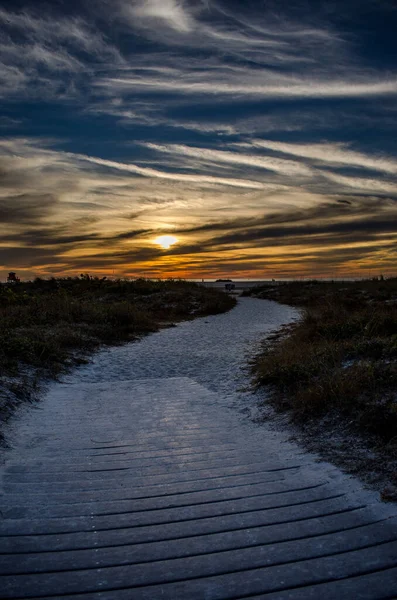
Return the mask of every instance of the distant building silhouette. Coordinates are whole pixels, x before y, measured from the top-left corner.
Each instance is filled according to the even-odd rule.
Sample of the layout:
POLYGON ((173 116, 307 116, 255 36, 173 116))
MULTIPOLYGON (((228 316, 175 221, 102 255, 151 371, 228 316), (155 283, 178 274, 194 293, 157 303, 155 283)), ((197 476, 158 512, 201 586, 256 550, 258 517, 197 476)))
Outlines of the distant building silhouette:
POLYGON ((20 282, 20 278, 17 277, 15 272, 9 272, 7 279, 7 283, 11 284, 15 284, 20 282))

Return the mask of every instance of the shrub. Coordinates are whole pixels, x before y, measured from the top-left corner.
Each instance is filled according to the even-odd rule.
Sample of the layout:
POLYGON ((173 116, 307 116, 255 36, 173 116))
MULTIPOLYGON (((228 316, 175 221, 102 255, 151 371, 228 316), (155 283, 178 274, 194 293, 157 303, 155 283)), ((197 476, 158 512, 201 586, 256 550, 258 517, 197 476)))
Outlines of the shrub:
POLYGON ((181 280, 155 280, 139 279, 135 281, 121 280, 112 281, 83 274, 79 277, 53 278, 46 280, 37 278, 32 282, 22 282, 13 288, 0 284, 0 375, 21 379, 27 368, 43 375, 55 376, 73 362, 82 360, 82 355, 104 344, 111 344, 125 342, 157 330, 161 323, 199 315, 219 312, 230 309, 236 302, 223 293, 181 280))
MULTIPOLYGON (((277 407, 290 409, 295 419, 309 418, 336 410, 348 416, 360 427, 370 430, 384 439, 390 439, 397 435, 397 322, 397 303, 383 301, 385 294, 389 300, 396 290, 396 285, 393 279, 390 291, 385 280, 381 292, 372 281, 373 296, 365 285, 366 295, 361 294, 357 283, 345 296, 327 284, 325 297, 320 294, 321 283, 315 286, 315 295, 311 298, 305 298, 305 307, 301 320, 287 329, 276 341, 266 344, 251 366, 257 385, 268 385, 272 389, 272 400, 277 407)), ((307 293, 307 284, 300 286, 288 286, 289 299, 291 303, 300 303, 303 295, 302 286, 307 293)))

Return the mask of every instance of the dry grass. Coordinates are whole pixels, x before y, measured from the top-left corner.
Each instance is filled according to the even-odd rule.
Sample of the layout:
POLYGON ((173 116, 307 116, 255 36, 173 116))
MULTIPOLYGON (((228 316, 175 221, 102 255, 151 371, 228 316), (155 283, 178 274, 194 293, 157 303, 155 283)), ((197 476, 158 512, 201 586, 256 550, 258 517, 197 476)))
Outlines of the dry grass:
POLYGON ((104 344, 118 344, 136 339, 141 336, 159 329, 163 324, 226 311, 235 306, 235 300, 224 293, 182 280, 171 280, 157 281, 141 279, 135 281, 98 279, 83 275, 75 278, 37 280, 10 286, 0 284, 0 411, 5 418, 17 401, 29 399, 38 388, 38 383, 46 377, 55 377, 75 364, 84 361, 87 354, 104 344))
POLYGON ((397 437, 397 279, 385 281, 355 282, 350 285, 334 283, 312 284, 297 283, 280 285, 272 292, 269 288, 259 291, 262 297, 282 299, 290 304, 304 306, 301 320, 280 333, 277 339, 269 341, 253 362, 252 368, 257 384, 271 386, 273 403, 279 408, 290 410, 294 418, 299 420, 318 417, 335 410, 353 421, 358 429, 374 434, 388 444, 397 437))

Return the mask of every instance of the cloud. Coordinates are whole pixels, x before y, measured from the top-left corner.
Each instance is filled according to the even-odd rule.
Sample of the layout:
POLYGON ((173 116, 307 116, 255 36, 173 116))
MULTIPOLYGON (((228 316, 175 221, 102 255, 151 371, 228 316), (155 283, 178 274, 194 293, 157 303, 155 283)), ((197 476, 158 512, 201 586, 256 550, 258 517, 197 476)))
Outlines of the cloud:
POLYGON ((86 113, 99 115, 103 114, 110 115, 116 119, 117 125, 130 128, 139 125, 162 130, 172 128, 207 134, 226 136, 252 135, 257 136, 277 132, 310 132, 313 137, 317 135, 320 130, 323 137, 325 131, 330 132, 339 130, 348 131, 373 132, 377 129, 390 131, 397 130, 395 112, 389 102, 376 103, 377 111, 369 98, 358 114, 355 104, 346 104, 342 107, 325 104, 317 105, 315 109, 305 106, 286 106, 280 105, 266 111, 254 111, 248 99, 231 99, 232 107, 237 102, 241 104, 241 108, 235 110, 230 114, 230 105, 226 105, 227 110, 218 111, 217 106, 219 100, 215 97, 201 98, 201 102, 209 107, 205 114, 195 114, 196 102, 195 97, 182 99, 169 97, 166 102, 158 103, 156 94, 149 100, 143 100, 139 94, 136 98, 127 93, 124 97, 112 96, 114 90, 109 89, 110 97, 101 99, 86 108, 86 113), (190 118, 185 118, 180 111, 181 104, 191 112, 190 118), (244 107, 248 102, 248 110, 244 107))
MULTIPOLYGON (((397 204, 384 190, 374 197, 371 188, 355 180, 371 180, 367 177, 348 177, 331 170, 342 163, 317 162, 302 152, 293 160, 278 148, 260 148, 252 145, 212 147, 170 143, 146 143, 145 165, 54 149, 54 141, 11 138, 0 141, 0 217, 7 215, 1 238, 2 244, 13 249, 18 243, 22 248, 18 255, 11 250, 16 262, 6 266, 19 269, 23 254, 29 267, 43 273, 66 273, 90 269, 101 274, 114 269, 120 273, 143 273, 154 276, 185 271, 202 274, 227 269, 237 273, 239 269, 257 268, 261 260, 270 262, 274 269, 292 270, 297 267, 299 255, 305 268, 326 268, 332 261, 332 251, 354 244, 357 249, 355 256, 374 258, 376 252, 389 247, 396 238, 397 204), (178 234, 181 242, 165 254, 154 246, 152 239, 161 233, 178 234), (281 267, 277 255, 287 261, 289 266, 281 267)), ((363 168, 371 170, 373 161, 391 171, 393 158, 359 153, 367 162, 363 168)), ((351 147, 335 144, 328 148, 330 158, 339 157, 338 152, 346 151, 348 160, 351 147)), ((381 187, 384 171, 373 183, 374 190, 381 187)), ((134 144, 133 153, 143 146, 134 144)))
POLYGON ((262 119, 263 131, 272 131, 280 127, 292 131, 300 128, 298 119, 280 119, 269 116, 239 118, 236 124, 170 117, 159 105, 158 96, 167 94, 167 107, 177 97, 182 104, 204 99, 218 105, 220 97, 235 101, 284 99, 289 101, 311 99, 391 97, 397 93, 397 78, 395 74, 365 67, 354 56, 354 43, 339 32, 325 19, 316 21, 303 11, 300 22, 264 6, 260 14, 250 5, 244 5, 244 10, 218 2, 193 2, 186 0, 120 0, 115 3, 103 2, 97 12, 90 7, 82 15, 71 16, 54 11, 50 14, 29 9, 22 11, 0 9, 0 17, 5 33, 0 49, 0 69, 1 93, 4 97, 24 94, 28 97, 84 102, 84 113, 106 113, 114 116, 124 123, 152 126, 164 124, 200 132, 216 131, 230 135, 241 131, 257 131, 256 119, 262 119), (128 33, 141 37, 145 35, 157 43, 150 45, 134 44, 134 38, 125 39, 127 27, 128 33))
MULTIPOLYGON (((4 40, 13 40, 15 35, 22 36, 23 43, 36 44, 43 47, 62 48, 68 48, 72 51, 79 50, 88 54, 93 58, 104 57, 120 60, 120 52, 106 40, 106 36, 80 16, 70 17, 60 14, 53 16, 26 10, 22 12, 10 11, 0 8, 0 19, 7 34, 4 40)), ((20 44, 22 39, 18 38, 20 44)))
POLYGON ((192 157, 216 163, 225 163, 233 165, 237 165, 248 166, 252 168, 259 168, 287 175, 311 175, 311 169, 302 163, 268 156, 264 157, 257 155, 239 153, 221 150, 214 150, 206 148, 200 148, 175 144, 163 145, 148 143, 147 147, 160 152, 179 155, 186 157, 192 157))
POLYGON ((169 180, 173 181, 186 182, 201 184, 209 184, 236 187, 260 189, 263 187, 260 182, 252 181, 246 179, 226 178, 195 174, 176 173, 161 171, 156 169, 141 167, 132 163, 124 163, 83 155, 75 155, 76 159, 89 162, 101 166, 132 173, 146 177, 169 180))
POLYGON ((3 226, 0 242, 19 265, 25 261, 45 273, 90 268, 159 275, 182 271, 199 274, 270 268, 289 273, 300 267, 325 269, 333 262, 343 270, 371 260, 388 261, 395 236, 397 159, 390 148, 396 131, 394 99, 397 93, 397 74, 392 64, 360 46, 360 28, 343 29, 335 6, 325 3, 310 13, 307 3, 288 4, 192 0, 103 0, 78 7, 61 1, 40 6, 23 1, 23 9, 0 7, 0 95, 9 100, 6 119, 0 120, 0 126, 13 128, 21 118, 17 110, 25 103, 25 114, 19 129, 39 135, 49 108, 54 119, 53 139, 10 138, 0 140, 0 216, 3 226), (156 248, 151 239, 161 232, 178 234, 181 242, 167 253, 156 248), (77 112, 81 129, 77 134, 74 118, 77 112), (367 147, 385 148, 385 152, 363 150, 367 147), (33 99, 35 108, 29 113, 26 106, 33 99), (66 131, 70 139, 56 139, 66 131), (71 128, 63 127, 67 116, 71 128), (95 126, 95 141, 89 137, 95 126))
POLYGON ((8 269, 27 269, 45 264, 51 263, 55 260, 59 263, 59 257, 54 257, 54 250, 38 248, 30 248, 28 252, 24 247, 16 246, 0 247, 0 266, 7 270, 8 269))
POLYGON ((299 157, 312 159, 313 163, 325 163, 331 165, 341 165, 374 170, 392 174, 397 174, 397 158, 378 156, 374 157, 364 153, 350 150, 348 143, 328 143, 298 144, 286 143, 264 140, 254 140, 249 143, 240 145, 244 147, 268 149, 275 152, 299 157))
POLYGON ((302 7, 299 22, 279 10, 275 11, 269 6, 262 6, 259 14, 253 5, 245 3, 242 10, 235 4, 231 9, 225 2, 206 3, 171 0, 120 0, 120 14, 133 33, 146 36, 157 43, 148 54, 130 56, 122 73, 106 74, 94 83, 104 94, 112 91, 127 97, 130 93, 179 95, 186 97, 204 96, 209 95, 251 99, 265 99, 356 98, 395 95, 397 91, 397 75, 389 72, 371 69, 360 63, 354 53, 355 47, 352 39, 337 31, 326 17, 316 19, 302 7), (141 70, 145 63, 151 65, 149 70, 141 70), (159 42, 163 45, 159 53, 159 42))
POLYGON ((0 128, 4 128, 13 127, 13 128, 18 127, 22 124, 23 120, 5 116, 1 116, 0 119, 0 128))
MULTIPOLYGON (((228 252, 248 252, 252 249, 262 249, 264 255, 275 252, 293 252, 289 248, 299 248, 302 256, 309 256, 313 248, 331 253, 341 247, 360 244, 361 252, 363 243, 368 245, 368 252, 372 252, 371 246, 392 245, 397 239, 397 204, 390 199, 378 197, 363 198, 358 196, 353 196, 348 199, 336 197, 333 201, 324 202, 318 206, 297 210, 286 210, 265 214, 260 217, 227 219, 223 221, 214 221, 174 230, 175 235, 200 237, 201 253, 216 252, 221 256, 228 252)), ((174 253, 182 250, 175 248, 174 253)))
POLYGON ((373 179, 361 177, 354 177, 344 176, 323 171, 322 174, 328 179, 337 184, 346 188, 354 188, 356 192, 373 194, 374 193, 383 193, 397 197, 397 191, 396 182, 390 182, 379 179, 373 179))
POLYGON ((391 95, 397 94, 397 78, 391 79, 387 78, 375 80, 371 75, 366 78, 358 78, 354 76, 344 79, 319 78, 306 76, 299 78, 294 75, 287 76, 277 75, 270 71, 253 72, 242 68, 240 75, 231 76, 220 69, 218 73, 209 73, 205 71, 191 75, 182 72, 178 78, 165 76, 159 77, 137 77, 133 74, 128 77, 106 77, 97 81, 96 86, 104 88, 110 88, 120 93, 134 89, 134 92, 150 92, 175 94, 194 95, 198 96, 208 94, 268 99, 327 98, 352 98, 391 95))
POLYGON ((20 226, 24 226, 36 223, 48 216, 49 212, 54 210, 57 200, 52 194, 21 194, 5 197, 0 197, 0 221, 4 224, 8 224, 12 223, 20 226))
POLYGON ((320 54, 324 57, 334 56, 335 48, 341 54, 342 39, 324 23, 317 25, 307 25, 281 16, 280 9, 277 16, 268 6, 262 6, 260 14, 246 3, 242 12, 236 4, 231 11, 226 8, 227 4, 219 2, 189 2, 185 0, 121 0, 121 15, 128 20, 131 29, 173 47, 201 48, 229 56, 253 60, 259 63, 279 65, 306 63, 312 64, 320 54))
POLYGON ((194 22, 184 2, 180 0, 137 0, 133 2, 124 3, 124 13, 131 18, 131 21, 136 22, 137 19, 143 27, 146 25, 151 26, 150 21, 154 21, 153 25, 155 28, 158 24, 158 21, 162 21, 167 27, 182 33, 187 33, 192 30, 194 22))
POLYGON ((194 166, 196 170, 213 169, 225 166, 231 174, 241 174, 246 180, 248 168, 267 192, 273 191, 286 196, 294 193, 296 200, 299 187, 305 186, 307 193, 307 200, 311 200, 310 192, 329 194, 337 191, 342 192, 352 188, 363 194, 383 193, 397 197, 396 184, 391 181, 385 180, 383 175, 376 178, 341 175, 340 173, 331 171, 331 166, 360 167, 362 171, 381 171, 391 174, 397 172, 397 161, 390 157, 380 157, 352 151, 342 144, 289 144, 256 140, 252 142, 232 144, 239 151, 217 150, 206 147, 196 147, 178 144, 158 144, 148 143, 144 144, 148 149, 173 157, 178 157, 184 166, 188 166, 190 160, 195 160, 194 166), (298 161, 275 156, 274 153, 288 154, 298 157, 298 161), (256 147, 268 151, 267 155, 252 152, 256 147), (328 170, 323 169, 326 163, 328 170), (330 180, 334 185, 331 189, 330 180))
POLYGON ((0 97, 14 96, 22 92, 39 97, 47 97, 57 94, 58 98, 64 95, 76 95, 76 88, 71 85, 65 87, 64 74, 68 73, 76 78, 84 73, 85 77, 93 75, 93 67, 98 63, 110 62, 121 67, 123 59, 118 49, 105 38, 107 37, 80 17, 68 17, 64 15, 50 16, 35 13, 27 10, 23 12, 9 11, 0 8, 0 21, 3 31, 3 35, 0 45, 0 97))
MULTIPOLYGON (((306 247, 313 244, 325 247, 333 244, 337 241, 344 246, 346 245, 346 237, 348 233, 350 242, 357 241, 357 233, 359 240, 368 242, 373 234, 377 236, 384 233, 390 233, 397 237, 397 227, 388 219, 368 219, 362 218, 356 220, 325 224, 317 223, 294 225, 285 224, 281 227, 269 226, 253 228, 237 232, 233 232, 217 237, 216 244, 220 247, 226 245, 263 247, 275 240, 280 239, 283 246, 291 244, 306 247)), ((397 210, 393 216, 397 218, 397 210)))

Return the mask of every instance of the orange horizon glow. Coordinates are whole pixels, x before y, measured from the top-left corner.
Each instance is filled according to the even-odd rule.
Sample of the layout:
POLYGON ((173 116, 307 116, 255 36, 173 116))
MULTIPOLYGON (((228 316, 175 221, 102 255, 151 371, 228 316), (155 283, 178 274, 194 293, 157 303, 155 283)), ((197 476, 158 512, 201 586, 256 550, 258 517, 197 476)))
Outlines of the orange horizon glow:
POLYGON ((291 280, 320 279, 368 279, 382 275, 388 278, 397 277, 397 272, 395 268, 382 268, 377 264, 367 264, 356 270, 332 269, 332 268, 314 271, 302 268, 292 269, 293 268, 257 270, 253 269, 237 270, 218 269, 197 271, 192 271, 187 268, 175 266, 165 270, 159 269, 152 265, 143 265, 138 269, 132 265, 128 268, 107 270, 99 268, 89 268, 57 270, 42 269, 33 270, 14 267, 0 270, 0 281, 5 281, 9 271, 15 271, 22 281, 32 280, 36 277, 48 278, 55 277, 73 277, 78 276, 82 273, 87 273, 94 277, 123 278, 129 278, 166 279, 170 278, 195 280, 199 281, 203 279, 207 281, 228 278, 235 280, 253 280, 257 281, 274 279, 279 280, 286 279, 291 280))

